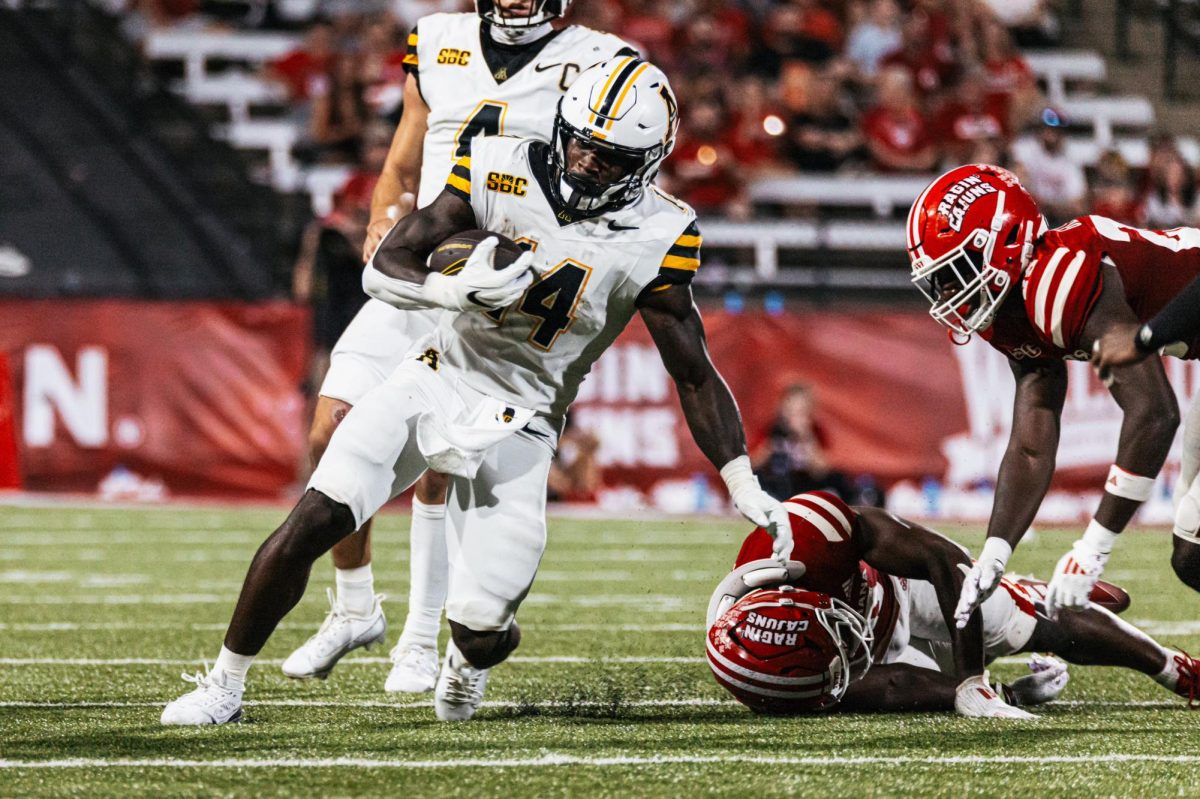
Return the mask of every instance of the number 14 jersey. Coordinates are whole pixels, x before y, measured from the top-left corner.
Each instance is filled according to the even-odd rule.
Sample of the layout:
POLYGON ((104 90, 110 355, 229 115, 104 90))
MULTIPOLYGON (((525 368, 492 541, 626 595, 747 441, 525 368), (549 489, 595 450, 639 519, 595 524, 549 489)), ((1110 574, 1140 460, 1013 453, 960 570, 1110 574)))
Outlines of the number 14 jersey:
POLYGON ((464 370, 463 380, 474 389, 560 420, 594 362, 628 324, 642 294, 690 283, 699 267, 701 238, 693 209, 654 188, 647 188, 636 201, 618 210, 587 218, 560 206, 549 189, 549 146, 543 142, 509 137, 486 137, 473 140, 470 155, 459 158, 449 176, 445 190, 470 203, 479 227, 504 235, 534 252, 535 282, 517 302, 489 313, 444 313, 436 333, 437 345, 447 363, 464 370))
POLYGON ((549 140, 559 99, 582 70, 622 53, 636 53, 627 43, 614 36, 573 24, 519 48, 494 44, 486 24, 475 13, 440 13, 423 17, 408 37, 408 51, 403 65, 415 81, 429 109, 417 206, 427 206, 441 191, 454 160, 466 153, 474 136, 509 135, 549 140))

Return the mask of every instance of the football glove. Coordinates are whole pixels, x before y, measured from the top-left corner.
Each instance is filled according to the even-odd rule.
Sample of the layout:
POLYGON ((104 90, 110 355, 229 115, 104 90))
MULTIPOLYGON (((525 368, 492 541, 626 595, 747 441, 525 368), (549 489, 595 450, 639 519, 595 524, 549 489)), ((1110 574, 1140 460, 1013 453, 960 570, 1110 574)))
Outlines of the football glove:
POLYGON ((957 629, 964 629, 971 615, 993 592, 999 585, 1012 551, 1011 545, 1001 538, 989 537, 984 545, 979 558, 968 571, 960 592, 959 600, 954 613, 957 629))
POLYGON ((780 502, 761 489, 757 478, 753 473, 748 456, 743 455, 726 464, 719 472, 725 482, 733 505, 748 521, 766 530, 773 540, 773 556, 782 563, 790 559, 793 544, 790 517, 780 502))
POLYGON ((1031 673, 1012 682, 1009 687, 1012 693, 1013 705, 1028 706, 1046 703, 1057 699, 1065 688, 1069 680, 1068 665, 1057 658, 1033 654, 1028 664, 1031 673))
POLYGON ((475 246, 460 272, 452 276, 432 272, 426 277, 423 293, 428 304, 456 311, 485 311, 507 306, 518 299, 533 282, 532 268, 533 252, 525 252, 504 269, 494 269, 494 254, 499 242, 493 235, 475 246))
POLYGON ((1072 549, 1058 561, 1047 591, 1045 602, 1047 616, 1056 620, 1061 609, 1082 610, 1090 605, 1089 595, 1102 574, 1110 553, 1101 552, 1085 539, 1081 538, 1075 542, 1072 549))
POLYGON ((956 689, 955 702, 955 712, 965 717, 1020 719, 1025 720, 1034 720, 1036 716, 1009 704, 988 685, 988 676, 986 671, 982 674, 965 679, 956 689))

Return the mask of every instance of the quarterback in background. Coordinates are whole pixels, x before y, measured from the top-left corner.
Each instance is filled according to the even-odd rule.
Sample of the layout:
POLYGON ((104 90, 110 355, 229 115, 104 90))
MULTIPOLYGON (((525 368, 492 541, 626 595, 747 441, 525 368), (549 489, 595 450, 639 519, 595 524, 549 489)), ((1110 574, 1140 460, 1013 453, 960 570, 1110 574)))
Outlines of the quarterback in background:
POLYGON ((743 543, 732 573, 716 588, 709 606, 707 656, 717 682, 754 711, 775 714, 823 711, 836 707, 857 711, 957 711, 960 715, 1027 719, 1033 716, 1017 707, 1044 703, 1058 697, 1069 679, 1065 665, 1053 657, 1032 656, 1031 673, 1006 686, 990 683, 983 662, 1021 652, 1048 652, 1076 664, 1118 666, 1142 672, 1166 689, 1194 701, 1200 685, 1198 663, 1185 653, 1165 648, 1109 611, 1129 605, 1126 593, 1101 581, 1093 591, 1094 608, 1049 619, 1044 612, 1046 583, 1016 576, 1001 577, 1000 586, 959 629, 953 616, 958 590, 971 561, 963 549, 938 533, 875 508, 850 508, 832 494, 812 491, 786 500, 793 538, 792 556, 784 565, 771 558, 771 538, 755 529, 743 543))
MULTIPOLYGON (((1011 172, 995 166, 980 164, 959 167, 932 181, 912 206, 906 227, 913 281, 932 303, 931 314, 960 343, 977 334, 1008 357, 1017 384, 1011 434, 999 471, 987 540, 963 586, 956 614, 959 625, 997 588, 1012 551, 1031 524, 1053 476, 1067 381, 1066 359, 1088 360, 1095 343, 1111 331, 1149 320, 1200 273, 1200 230, 1185 228, 1163 231, 1136 229, 1099 216, 1083 216, 1051 231, 1034 201, 1011 172)), ((1179 411, 1160 359, 1154 358, 1113 368, 1109 388, 1124 416, 1115 461, 1110 469, 1101 502, 1082 537, 1057 564, 1046 598, 1048 614, 1085 608, 1118 537, 1151 490, 1178 428, 1179 411)), ((1192 421, 1177 492, 1172 565, 1180 580, 1200 591, 1200 438, 1200 424, 1192 421)), ((1166 350, 1182 358, 1200 358, 1199 340, 1176 342, 1166 350)))
POLYGON ((546 542, 546 481, 563 418, 590 368, 637 313, 643 319, 679 394, 684 415, 698 448, 718 468, 737 510, 774 537, 773 556, 786 559, 791 546, 789 518, 780 503, 762 490, 752 472, 737 404, 707 354, 703 325, 689 285, 700 265, 701 238, 693 209, 653 187, 652 180, 674 145, 679 111, 665 74, 649 63, 627 55, 586 70, 559 102, 551 143, 503 136, 476 138, 453 168, 435 201, 399 221, 388 233, 363 274, 367 292, 398 308, 445 308, 435 331, 416 344, 389 378, 355 405, 338 427, 304 495, 287 519, 261 546, 251 565, 217 662, 210 673, 192 678, 197 687, 163 709, 163 724, 220 724, 240 717, 246 671, 277 625, 303 595, 312 563, 430 467, 450 475, 446 517, 450 573, 446 605, 451 635, 434 694, 439 720, 470 720, 482 703, 491 668, 504 661, 521 642, 515 615, 532 585, 546 542), (447 239, 477 228, 493 232, 456 263, 454 274, 431 271, 428 256, 447 239), (506 266, 495 260, 500 236, 523 242, 528 250, 506 266))
MULTIPOLYGON (((454 161, 467 153, 475 136, 507 134, 549 140, 558 99, 582 71, 615 55, 635 55, 635 51, 617 37, 573 25, 554 31, 550 22, 565 13, 571 0, 476 0, 477 13, 433 14, 421 19, 408 38, 404 111, 374 193, 363 259, 367 260, 400 215, 430 204, 442 190, 454 161)), ((432 332, 443 309, 424 307, 401 311, 377 299, 369 299, 332 350, 330 369, 320 389, 310 433, 310 454, 314 465, 320 461, 335 429, 352 406, 390 375, 415 341, 432 332)), ((417 482, 412 514, 409 607, 404 629, 391 653, 393 664, 384 686, 387 691, 418 692, 433 690, 438 670, 437 642, 448 579, 445 534, 446 477, 430 471, 417 482)), ((332 547, 336 588, 331 611, 319 631, 284 661, 283 672, 293 678, 326 677, 345 653, 385 640, 386 623, 371 571, 370 518, 364 518, 358 531, 332 547)))

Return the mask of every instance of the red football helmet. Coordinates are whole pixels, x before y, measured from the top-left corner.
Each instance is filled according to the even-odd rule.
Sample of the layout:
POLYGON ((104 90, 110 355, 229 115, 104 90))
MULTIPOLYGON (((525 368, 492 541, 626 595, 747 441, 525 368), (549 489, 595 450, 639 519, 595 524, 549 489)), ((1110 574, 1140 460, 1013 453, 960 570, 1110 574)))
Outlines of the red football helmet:
POLYGON ((1038 238, 1048 227, 1033 198, 1010 171, 993 165, 973 164, 955 168, 933 181, 919 196, 910 210, 906 230, 908 251, 912 267, 912 280, 932 303, 931 316, 955 333, 967 336, 989 327, 1001 303, 1020 278, 1038 238))
POLYGON ((772 588, 755 589, 738 600, 711 625, 707 635, 706 657, 717 681, 751 710, 762 714, 778 715, 827 710, 839 702, 851 683, 865 674, 870 665, 871 635, 863 617, 843 602, 827 595, 785 585, 772 588))

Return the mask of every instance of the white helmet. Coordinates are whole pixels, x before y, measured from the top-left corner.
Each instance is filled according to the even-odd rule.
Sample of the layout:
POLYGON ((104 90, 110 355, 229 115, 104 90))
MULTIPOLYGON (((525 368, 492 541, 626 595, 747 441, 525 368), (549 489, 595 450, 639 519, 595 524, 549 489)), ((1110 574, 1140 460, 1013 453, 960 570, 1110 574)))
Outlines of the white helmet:
POLYGON ((585 70, 560 100, 554 126, 550 166, 551 188, 559 194, 558 200, 569 208, 586 211, 610 210, 631 203, 652 182, 662 162, 673 149, 678 123, 678 106, 666 76, 660 69, 635 55, 614 58, 585 70), (617 181, 609 183, 570 173, 567 168, 566 147, 571 138, 601 153, 607 162, 624 167, 624 173, 617 181))
POLYGON ((498 27, 515 28, 528 28, 537 26, 563 16, 566 12, 572 0, 532 0, 530 12, 525 16, 506 16, 498 13, 495 0, 475 0, 477 14, 486 21, 498 27))

